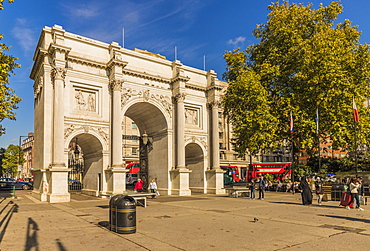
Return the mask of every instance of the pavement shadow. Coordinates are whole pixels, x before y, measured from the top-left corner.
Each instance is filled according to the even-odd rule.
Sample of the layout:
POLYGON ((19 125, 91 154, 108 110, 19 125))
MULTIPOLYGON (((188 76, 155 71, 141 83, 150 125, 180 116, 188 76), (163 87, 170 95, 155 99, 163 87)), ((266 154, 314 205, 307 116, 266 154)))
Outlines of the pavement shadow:
POLYGON ((26 237, 25 251, 35 250, 39 250, 38 238, 37 233, 39 230, 38 224, 31 218, 28 218, 28 221, 26 237))
MULTIPOLYGON (((2 228, 1 232, 0 233, 0 243, 1 243, 5 233, 8 225, 14 213, 18 212, 18 205, 13 203, 13 201, 10 201, 6 206, 13 204, 9 210, 8 211, 6 215, 1 219, 0 224, 0 228, 2 228)), ((2 209, 1 214, 3 211, 2 209)))
POLYGON ((318 214, 318 216, 324 217, 328 217, 333 218, 345 220, 361 222, 366 223, 370 223, 370 220, 368 219, 356 218, 347 216, 331 215, 318 214))
POLYGON ((98 224, 99 226, 104 228, 108 230, 110 230, 110 226, 109 221, 100 221, 102 222, 98 222, 98 224))
POLYGON ((300 202, 279 202, 273 201, 268 203, 280 204, 293 205, 302 205, 302 203, 300 202))
POLYGON ((57 244, 59 249, 59 251, 67 251, 67 250, 60 241, 59 239, 56 239, 57 244))

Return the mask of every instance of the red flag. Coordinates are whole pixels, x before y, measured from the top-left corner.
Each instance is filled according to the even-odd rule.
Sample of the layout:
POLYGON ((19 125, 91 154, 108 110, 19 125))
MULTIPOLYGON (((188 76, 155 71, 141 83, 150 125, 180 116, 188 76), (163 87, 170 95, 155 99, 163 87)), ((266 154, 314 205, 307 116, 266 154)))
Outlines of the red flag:
POLYGON ((353 96, 353 110, 354 122, 360 122, 359 117, 359 116, 356 104, 353 96))
POLYGON ((293 133, 295 131, 294 128, 293 120, 292 111, 290 111, 290 124, 289 122, 290 126, 290 133, 293 133))

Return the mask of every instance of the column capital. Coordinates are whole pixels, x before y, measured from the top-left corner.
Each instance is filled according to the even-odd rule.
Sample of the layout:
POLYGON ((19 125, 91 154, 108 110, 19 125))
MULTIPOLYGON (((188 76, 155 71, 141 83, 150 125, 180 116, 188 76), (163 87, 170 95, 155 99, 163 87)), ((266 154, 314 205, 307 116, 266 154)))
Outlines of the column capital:
POLYGON ((120 91, 122 90, 122 86, 124 82, 124 80, 122 79, 117 79, 113 78, 115 79, 111 79, 109 83, 109 89, 111 92, 116 91, 120 91))
POLYGON ((62 67, 53 67, 51 71, 51 77, 53 84, 55 80, 60 80, 64 81, 66 75, 67 69, 62 67))
POLYGON ((176 103, 180 103, 184 102, 186 95, 185 93, 179 93, 175 95, 174 94, 173 98, 176 103))
POLYGON ((219 100, 213 100, 215 101, 208 102, 207 105, 208 105, 210 109, 218 108, 221 103, 219 100))

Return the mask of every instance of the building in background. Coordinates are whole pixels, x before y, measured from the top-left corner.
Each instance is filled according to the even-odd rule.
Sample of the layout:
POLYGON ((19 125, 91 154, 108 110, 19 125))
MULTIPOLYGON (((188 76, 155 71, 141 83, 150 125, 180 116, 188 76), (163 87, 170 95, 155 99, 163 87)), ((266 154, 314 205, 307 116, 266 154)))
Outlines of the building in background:
POLYGON ((22 145, 21 147, 24 153, 24 157, 25 161, 23 165, 22 169, 19 176, 21 177, 19 178, 26 178, 31 176, 32 175, 31 172, 34 166, 34 133, 28 133, 28 137, 22 141, 22 145))

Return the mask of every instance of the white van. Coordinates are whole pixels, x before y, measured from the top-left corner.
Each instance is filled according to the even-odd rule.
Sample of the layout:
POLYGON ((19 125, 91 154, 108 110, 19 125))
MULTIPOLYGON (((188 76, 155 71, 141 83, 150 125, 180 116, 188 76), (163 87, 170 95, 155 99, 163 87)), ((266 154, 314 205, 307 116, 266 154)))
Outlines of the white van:
POLYGON ((126 176, 126 185, 132 185, 134 186, 138 180, 138 173, 127 173, 126 176))

